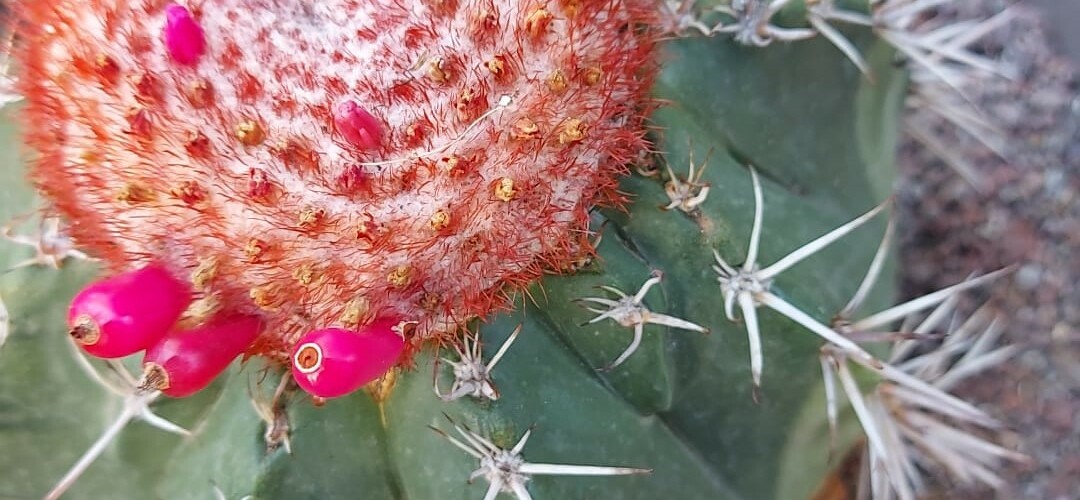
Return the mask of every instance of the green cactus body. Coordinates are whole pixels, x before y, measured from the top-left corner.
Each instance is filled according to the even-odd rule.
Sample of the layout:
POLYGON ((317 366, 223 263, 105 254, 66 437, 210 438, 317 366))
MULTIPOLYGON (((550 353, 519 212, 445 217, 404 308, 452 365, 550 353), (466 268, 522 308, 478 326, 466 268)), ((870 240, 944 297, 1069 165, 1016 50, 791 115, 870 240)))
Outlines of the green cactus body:
MULTIPOLYGON (((819 488, 829 470, 830 443, 818 357, 823 341, 804 327, 765 307, 758 307, 764 364, 760 389, 752 383, 745 324, 727 319, 713 251, 736 266, 745 261, 755 210, 751 166, 761 178, 764 205, 758 262, 768 264, 887 200, 893 183, 892 160, 907 74, 893 64, 894 49, 864 28, 845 29, 874 75, 871 81, 825 38, 755 48, 721 37, 678 38, 660 43, 660 68, 651 95, 664 104, 648 118, 655 155, 636 159, 617 187, 630 201, 626 207, 589 210, 587 244, 596 244, 595 255, 563 256, 560 269, 513 294, 510 311, 494 313, 442 336, 442 346, 417 340, 414 364, 395 369, 355 394, 315 404, 290 382, 278 356, 236 364, 208 388, 187 399, 158 399, 148 408, 181 428, 176 436, 150 427, 135 416, 69 490, 66 498, 348 498, 470 499, 522 495, 519 486, 536 498, 807 498, 819 488), (495 474, 474 451, 511 450, 527 432, 518 478, 495 474), (455 380, 454 369, 481 343, 481 366, 511 340, 487 379, 455 380), (632 297, 648 282, 651 286, 633 310, 646 316, 597 318, 607 306, 589 299, 619 300, 618 290, 632 297), (643 325, 640 345, 619 365, 604 371, 630 344, 637 322, 643 325), (552 464, 589 465, 608 469, 560 469, 552 464)), ((34 497, 48 490, 124 409, 121 399, 85 376, 82 363, 112 379, 118 369, 138 371, 132 362, 86 361, 64 336, 63 310, 77 289, 95 274, 94 265, 70 260, 59 270, 26 265, 0 278, 0 291, 9 311, 12 333, 0 350, 0 447, 20 452, 0 454, 3 494, 34 497)), ((772 279, 771 292, 826 325, 854 294, 876 251, 885 224, 883 216, 772 279)), ((36 201, 22 178, 19 132, 5 119, 2 219, 27 212, 36 201)), ((875 310, 893 298, 889 263, 864 305, 875 310)), ((835 453, 847 452, 858 439, 847 408, 835 453)), ((0 265, 14 268, 28 256, 24 248, 4 245, 0 265)), ((868 388, 873 378, 857 374, 868 388)), ((4 111, 18 116, 20 104, 4 111)))

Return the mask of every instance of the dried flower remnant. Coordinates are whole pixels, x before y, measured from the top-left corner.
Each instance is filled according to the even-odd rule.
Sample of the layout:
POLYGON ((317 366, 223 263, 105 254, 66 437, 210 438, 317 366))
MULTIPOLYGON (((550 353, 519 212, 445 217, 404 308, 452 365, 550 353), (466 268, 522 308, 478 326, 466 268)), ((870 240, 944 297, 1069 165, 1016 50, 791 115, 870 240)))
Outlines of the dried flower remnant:
POLYGON ((702 182, 701 178, 708 163, 708 157, 699 165, 694 162, 693 150, 691 145, 689 160, 689 173, 685 179, 678 177, 672 169, 670 161, 666 163, 669 180, 664 185, 665 192, 671 203, 661 207, 664 210, 670 210, 677 209, 685 213, 692 213, 707 199, 711 186, 706 182, 702 182))
POLYGON ((263 388, 265 386, 259 378, 254 376, 249 378, 248 393, 253 409, 263 421, 265 428, 263 435, 266 454, 274 452, 279 448, 283 448, 286 454, 292 454, 291 437, 291 424, 288 409, 288 404, 297 387, 294 381, 287 374, 283 374, 273 392, 268 397, 263 388))

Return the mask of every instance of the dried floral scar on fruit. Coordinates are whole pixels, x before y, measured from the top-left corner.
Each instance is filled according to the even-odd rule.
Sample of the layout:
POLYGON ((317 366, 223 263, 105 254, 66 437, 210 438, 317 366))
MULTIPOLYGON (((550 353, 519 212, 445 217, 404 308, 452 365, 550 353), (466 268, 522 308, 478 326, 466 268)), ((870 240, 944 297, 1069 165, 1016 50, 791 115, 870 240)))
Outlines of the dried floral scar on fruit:
MULTIPOLYGON (((77 297, 69 317, 72 334, 88 353, 109 358, 147 350, 148 383, 168 394, 188 393, 208 378, 200 371, 197 385, 176 378, 192 375, 189 363, 168 374, 171 358, 213 351, 215 360, 253 354, 291 363, 303 388, 325 395, 345 395, 399 362, 424 340, 452 335, 463 322, 504 305, 510 292, 593 251, 587 233, 588 211, 597 204, 619 204, 615 178, 645 146, 643 120, 650 104, 646 94, 654 74, 654 4, 645 0, 579 1, 403 1, 209 0, 194 2, 21 0, 14 4, 18 37, 13 49, 26 139, 33 151, 32 180, 70 224, 70 234, 80 249, 103 262, 109 274, 77 297), (376 344, 378 355, 352 352, 376 344)), ((216 361, 195 370, 214 372, 228 364, 216 361)))

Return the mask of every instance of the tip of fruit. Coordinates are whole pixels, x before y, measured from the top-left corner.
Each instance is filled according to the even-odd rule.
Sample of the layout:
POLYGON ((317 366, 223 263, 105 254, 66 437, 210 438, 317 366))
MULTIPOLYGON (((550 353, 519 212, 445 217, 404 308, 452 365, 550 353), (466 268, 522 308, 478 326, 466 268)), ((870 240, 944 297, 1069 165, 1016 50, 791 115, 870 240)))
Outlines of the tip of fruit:
POLYGON ((143 365, 144 374, 138 386, 138 390, 146 392, 167 390, 170 386, 170 382, 168 373, 162 365, 152 362, 148 362, 143 365))
POLYGON ((101 336, 100 328, 94 320, 87 316, 83 315, 78 317, 68 332, 69 336, 77 343, 84 346, 96 344, 101 336))
POLYGON ((323 356, 321 347, 317 343, 309 342, 298 347, 294 356, 294 364, 297 370, 304 374, 312 373, 320 368, 323 356))

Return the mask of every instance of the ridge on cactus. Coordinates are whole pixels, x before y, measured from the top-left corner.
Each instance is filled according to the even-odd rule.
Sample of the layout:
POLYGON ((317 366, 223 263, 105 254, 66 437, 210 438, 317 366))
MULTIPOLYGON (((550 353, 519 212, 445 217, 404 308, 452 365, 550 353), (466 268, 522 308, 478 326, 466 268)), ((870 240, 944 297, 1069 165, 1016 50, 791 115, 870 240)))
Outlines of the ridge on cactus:
MULTIPOLYGON (((645 147, 643 118, 650 104, 646 94, 655 71, 652 3, 645 0, 603 2, 389 1, 322 1, 90 2, 16 1, 21 41, 12 54, 20 73, 17 89, 27 102, 22 114, 28 143, 37 152, 31 178, 69 222, 72 239, 115 274, 155 262, 196 291, 200 304, 218 311, 262 317, 267 327, 247 352, 285 362, 301 334, 315 328, 355 329, 382 318, 399 317, 416 324, 407 340, 413 352, 422 340, 449 336, 464 322, 504 306, 514 290, 593 251, 587 235, 588 211, 597 204, 620 204, 615 179, 645 147)), ((203 310, 186 315, 196 323, 209 317, 203 310)))

